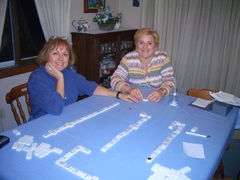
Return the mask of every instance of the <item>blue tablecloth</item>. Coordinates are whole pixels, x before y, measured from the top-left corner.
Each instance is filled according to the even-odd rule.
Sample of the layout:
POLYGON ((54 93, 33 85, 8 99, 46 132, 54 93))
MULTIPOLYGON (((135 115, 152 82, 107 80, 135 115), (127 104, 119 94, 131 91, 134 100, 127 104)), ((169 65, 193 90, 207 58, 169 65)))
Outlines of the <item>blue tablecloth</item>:
MULTIPOLYGON (((226 117, 188 105, 195 99, 192 97, 179 94, 179 106, 175 108, 170 107, 168 97, 164 97, 159 103, 143 102, 139 104, 124 102, 118 99, 106 97, 93 96, 77 102, 65 108, 60 116, 47 115, 16 128, 22 134, 18 136, 10 130, 0 134, 10 137, 10 143, 0 149, 0 179, 8 180, 21 179, 52 179, 81 179, 74 174, 64 169, 55 163, 55 161, 77 146, 81 145, 91 150, 90 154, 79 152, 69 159, 67 163, 90 175, 99 177, 102 180, 146 180, 152 173, 151 168, 154 163, 158 163, 166 167, 176 169, 180 169, 188 165, 192 170, 185 175, 194 180, 202 180, 211 179, 230 139, 233 133, 238 113, 238 109, 234 108, 226 117), (62 154, 52 153, 42 158, 39 158, 33 155, 32 159, 26 160, 26 152, 13 150, 11 145, 23 135, 30 135, 34 137, 34 142, 51 144, 52 148, 56 147, 63 150, 62 154), (115 102, 119 102, 119 105, 107 111, 89 119, 48 138, 42 136, 51 129, 55 129, 65 124, 66 122, 70 122, 106 107, 115 102), (173 121, 177 121, 187 124, 184 128, 156 158, 150 163, 146 161, 147 157, 158 147, 159 147, 172 132, 168 127, 173 121), (118 134, 141 119, 140 112, 145 112, 152 117, 142 124, 137 130, 133 130, 105 152, 101 152, 101 148, 110 141, 118 134), (202 144, 204 145, 205 159, 192 158, 186 155, 183 150, 183 142, 202 144), (205 138, 189 135, 184 132, 190 131, 192 127, 198 127, 197 133, 211 136, 211 138, 205 138)), ((151 89, 147 88, 142 88, 145 98, 151 89)))

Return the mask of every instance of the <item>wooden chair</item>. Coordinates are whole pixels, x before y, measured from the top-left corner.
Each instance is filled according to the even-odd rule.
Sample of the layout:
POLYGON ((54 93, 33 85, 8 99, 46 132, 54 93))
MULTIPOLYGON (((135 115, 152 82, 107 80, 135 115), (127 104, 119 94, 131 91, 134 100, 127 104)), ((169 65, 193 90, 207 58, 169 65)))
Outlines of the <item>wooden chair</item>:
POLYGON ((209 94, 211 92, 215 92, 213 93, 217 92, 213 90, 203 89, 200 90, 192 88, 188 90, 187 95, 195 97, 204 99, 209 100, 213 100, 213 96, 212 98, 209 94))
POLYGON ((27 83, 25 83, 20 85, 19 85, 11 89, 10 92, 7 93, 5 99, 6 97, 6 102, 11 105, 11 109, 13 113, 15 120, 18 126, 24 123, 26 123, 29 121, 27 120, 26 120, 24 111, 23 110, 22 105, 19 99, 19 98, 23 96, 25 97, 25 101, 27 106, 28 112, 30 115, 31 110, 29 98, 27 87, 27 83), (18 108, 18 110, 17 112, 15 105, 13 104, 16 104, 18 108), (22 122, 20 119, 21 116, 22 122), (19 116, 20 114, 20 118, 19 116))
MULTIPOLYGON (((187 95, 195 97, 204 99, 209 100, 213 100, 214 98, 209 95, 209 92, 218 92, 216 91, 207 89, 203 89, 199 90, 194 88, 192 88, 187 91, 187 95)), ((214 178, 218 178, 219 174, 221 177, 222 178, 224 178, 224 168, 222 158, 221 160, 216 171, 214 175, 214 178)), ((230 144, 228 144, 227 148, 226 146, 226 151, 230 148, 230 144)))

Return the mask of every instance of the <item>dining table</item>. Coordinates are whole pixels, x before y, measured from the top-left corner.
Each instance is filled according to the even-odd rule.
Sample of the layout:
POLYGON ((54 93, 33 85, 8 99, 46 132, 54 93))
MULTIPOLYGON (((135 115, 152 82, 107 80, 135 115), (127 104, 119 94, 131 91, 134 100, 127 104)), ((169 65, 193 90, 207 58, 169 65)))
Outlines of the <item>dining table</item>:
MULTIPOLYGON (((85 98, 65 107, 60 115, 54 115, 48 114, 24 124, 0 133, 1 136, 5 136, 9 138, 9 143, 4 146, 0 149, 0 179, 5 180, 43 180, 65 179, 76 180, 80 179, 105 180, 144 180, 151 179, 155 171, 153 167, 157 165, 175 172, 184 168, 189 169, 185 172, 181 172, 187 179, 198 180, 211 180, 220 162, 233 134, 238 114, 238 109, 234 107, 226 116, 220 115, 204 109, 190 105, 197 98, 178 93, 178 105, 175 107, 170 106, 168 96, 163 97, 159 102, 151 102, 147 101, 147 97, 154 89, 150 87, 140 87, 145 99, 139 103, 129 103, 116 98, 95 95, 85 98)), ((172 178, 178 179, 178 175, 172 178)))

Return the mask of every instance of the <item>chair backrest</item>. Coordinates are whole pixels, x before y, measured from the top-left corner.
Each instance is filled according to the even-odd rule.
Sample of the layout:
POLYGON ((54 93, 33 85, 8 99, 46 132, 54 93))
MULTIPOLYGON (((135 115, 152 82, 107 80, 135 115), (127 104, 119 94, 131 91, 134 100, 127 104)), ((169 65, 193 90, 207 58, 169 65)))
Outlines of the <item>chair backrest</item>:
POLYGON ((192 88, 188 90, 187 95, 195 97, 204 99, 209 100, 213 100, 213 96, 212 98, 209 94, 211 92, 215 92, 217 91, 207 89, 203 89, 199 90, 194 88, 192 88))
POLYGON ((26 123, 29 121, 27 120, 26 120, 24 111, 23 110, 22 105, 19 99, 20 97, 24 96, 28 111, 29 115, 31 113, 31 109, 30 105, 29 96, 27 88, 27 83, 26 83, 19 85, 11 89, 10 92, 7 93, 5 99, 6 97, 6 102, 11 105, 11 109, 13 113, 15 120, 18 126, 24 123, 26 123), (15 101, 18 108, 18 112, 17 112, 16 108, 14 104, 15 101), (20 119, 21 116, 22 122, 20 119), (20 118, 19 116, 20 114, 20 118), (19 115, 18 113, 19 112, 19 115))

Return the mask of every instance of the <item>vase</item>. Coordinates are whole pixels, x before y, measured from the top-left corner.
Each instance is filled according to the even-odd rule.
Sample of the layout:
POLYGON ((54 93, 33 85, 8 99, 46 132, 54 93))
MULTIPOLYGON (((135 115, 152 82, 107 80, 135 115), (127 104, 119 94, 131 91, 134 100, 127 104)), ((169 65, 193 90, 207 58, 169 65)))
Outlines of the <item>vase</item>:
POLYGON ((111 22, 113 23, 102 24, 98 23, 98 26, 100 30, 105 31, 109 31, 113 30, 116 24, 116 22, 111 22))

